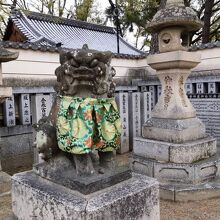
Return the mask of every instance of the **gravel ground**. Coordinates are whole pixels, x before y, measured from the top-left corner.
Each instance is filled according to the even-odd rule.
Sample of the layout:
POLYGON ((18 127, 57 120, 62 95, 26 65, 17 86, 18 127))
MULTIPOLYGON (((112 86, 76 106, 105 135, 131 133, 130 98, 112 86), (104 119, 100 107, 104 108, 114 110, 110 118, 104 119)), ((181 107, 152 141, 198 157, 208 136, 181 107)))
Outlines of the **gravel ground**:
POLYGON ((0 196, 0 220, 5 220, 8 215, 9 217, 9 215, 11 212, 11 196, 9 195, 5 195, 7 196, 0 196))
POLYGON ((178 202, 176 203, 168 201, 161 201, 160 205, 161 213, 161 220, 220 220, 220 199, 212 199, 210 200, 198 201, 194 202, 180 203, 178 202))
MULTIPOLYGON (((220 199, 214 199, 210 200, 202 201, 183 203, 176 203, 168 201, 164 201, 162 199, 160 203, 161 213, 161 220, 220 220, 220 199)), ((0 197, 0 220, 5 220, 7 216, 11 213, 11 197, 12 196, 8 195, 6 196, 0 197)))

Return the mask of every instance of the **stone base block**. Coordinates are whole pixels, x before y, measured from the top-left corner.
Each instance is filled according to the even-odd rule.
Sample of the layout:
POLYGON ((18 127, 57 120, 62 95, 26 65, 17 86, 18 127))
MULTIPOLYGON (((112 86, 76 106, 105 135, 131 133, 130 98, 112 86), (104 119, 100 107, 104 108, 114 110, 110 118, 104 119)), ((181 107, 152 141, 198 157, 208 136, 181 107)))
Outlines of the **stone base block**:
POLYGON ((133 171, 140 173, 156 178, 161 182, 166 183, 172 183, 174 182, 179 183, 194 184, 204 182, 216 178, 220 177, 220 155, 218 152, 216 155, 208 159, 203 160, 198 162, 189 164, 184 163, 180 163, 158 162, 160 161, 150 159, 135 155, 133 157, 133 171))
POLYGON ((220 196, 220 179, 215 179, 215 180, 208 182, 200 184, 193 185, 189 184, 188 185, 180 184, 161 184, 160 187, 160 198, 167 200, 177 201, 182 202, 193 201, 204 200, 214 198, 219 198, 220 196))
POLYGON ((203 138, 207 136, 205 133, 205 126, 200 119, 196 118, 192 118, 179 120, 171 119, 155 118, 151 118, 143 125, 142 132, 142 136, 145 138, 161 141, 165 141, 173 143, 183 143, 189 141, 197 140, 203 138))
POLYGON ((135 155, 147 158, 155 159, 155 160, 174 163, 193 163, 198 161, 204 159, 208 158, 216 154, 217 150, 216 145, 216 141, 215 139, 211 137, 207 137, 207 138, 200 139, 195 141, 188 142, 181 144, 177 144, 166 142, 152 140, 148 139, 140 138, 135 138, 134 141, 133 147, 133 151, 135 155))
POLYGON ((31 172, 20 173, 12 177, 12 202, 14 215, 20 220, 39 219, 37 220, 50 219, 61 219, 84 220, 96 220, 100 219, 111 220, 160 220, 159 209, 159 186, 156 180, 142 175, 136 174, 130 179, 107 188, 88 195, 83 195, 78 192, 59 185, 42 178, 31 171, 31 172))

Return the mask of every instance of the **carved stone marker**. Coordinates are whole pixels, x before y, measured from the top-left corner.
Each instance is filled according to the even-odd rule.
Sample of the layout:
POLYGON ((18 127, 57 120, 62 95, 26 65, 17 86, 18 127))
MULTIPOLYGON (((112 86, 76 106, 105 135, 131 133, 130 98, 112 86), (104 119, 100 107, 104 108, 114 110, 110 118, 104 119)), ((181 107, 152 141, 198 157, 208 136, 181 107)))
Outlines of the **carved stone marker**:
POLYGON ((5 126, 10 127, 12 127, 16 125, 15 120, 15 112, 14 97, 12 94, 11 97, 7 98, 6 99, 4 103, 4 120, 5 126))
POLYGON ((155 86, 149 86, 149 91, 151 94, 151 111, 153 109, 156 103, 156 90, 155 86))
MULTIPOLYGON (((30 220, 33 216, 37 219, 57 219, 94 220, 103 219, 107 220, 122 219, 159 220, 158 186, 157 181, 142 175, 136 174, 132 175, 128 162, 125 158, 118 158, 115 153, 121 142, 121 133, 126 132, 125 139, 128 134, 128 93, 120 93, 120 110, 123 114, 124 127, 121 128, 121 124, 119 112, 113 96, 114 88, 113 77, 116 71, 110 66, 111 52, 101 52, 88 49, 87 44, 81 49, 61 53, 60 60, 61 65, 56 70, 58 85, 58 95, 52 107, 48 118, 44 118, 34 125, 36 132, 36 144, 43 162, 34 165, 33 171, 19 174, 13 176, 12 187, 13 212, 18 219, 30 220)), ((39 106, 42 113, 46 113, 45 106, 45 98, 41 97, 39 106)), ((125 146, 130 147, 125 141, 125 146)))
POLYGON ((157 86, 157 97, 159 98, 161 96, 162 92, 162 86, 158 85, 160 86, 157 86))
POLYGON ((217 93, 217 86, 215 82, 212 82, 208 83, 208 93, 212 94, 213 93, 217 93))
POLYGON ((204 83, 196 83, 196 93, 199 94, 204 94, 205 92, 205 90, 204 83))
MULTIPOLYGON (((162 85, 162 93, 157 104, 152 112, 152 118, 147 121, 143 126, 142 133, 142 138, 136 138, 134 141, 134 159, 133 166, 135 170, 157 178, 161 184, 161 197, 178 201, 196 200, 213 196, 208 184, 207 186, 202 182, 219 177, 220 159, 216 154, 216 140, 206 134, 205 125, 196 116, 196 112, 189 100, 186 94, 184 86, 186 80, 190 73, 192 68, 196 67, 200 62, 200 55, 188 52, 186 47, 187 43, 185 40, 188 32, 201 28, 202 23, 191 8, 185 7, 183 0, 168 0, 165 8, 157 12, 152 21, 147 26, 149 31, 158 32, 159 48, 159 54, 149 55, 147 59, 149 65, 154 69, 162 85)), ((197 92, 205 93, 204 84, 197 84, 197 92)), ((216 195, 220 195, 220 189, 217 184, 213 186, 216 191, 216 195)), ((189 88, 190 93, 192 88, 189 88)))
MULTIPOLYGON (((2 77, 3 79, 2 72, 2 62, 8 62, 14 60, 18 57, 18 53, 11 52, 6 50, 0 46, 0 102, 4 102, 6 98, 11 97, 10 99, 12 100, 12 88, 10 87, 4 87, 2 77)), ((3 141, 1 141, 1 133, 0 135, 0 195, 3 193, 7 193, 5 192, 10 191, 10 187, 11 177, 7 174, 2 171, 1 162, 1 152, 4 145, 3 141)), ((7 125, 12 126, 15 124, 15 119, 14 104, 13 106, 9 106, 10 103, 8 103, 4 105, 5 107, 5 111, 7 107, 7 117, 5 121, 6 126, 7 125)))
POLYGON ((30 95, 28 94, 21 94, 20 97, 20 103, 19 101, 20 105, 19 108, 21 109, 19 109, 21 121, 22 126, 23 125, 29 125, 31 123, 31 119, 30 104, 30 95))
POLYGON ((142 95, 142 107, 143 105, 142 114, 142 122, 144 125, 151 116, 151 93, 149 92, 144 92, 142 95))
POLYGON ((141 110, 140 106, 141 98, 141 93, 137 92, 133 93, 132 94, 132 111, 133 115, 132 113, 133 130, 133 138, 136 137, 140 137, 141 135, 141 110))
POLYGON ((32 121, 33 123, 37 123, 40 119, 48 116, 50 112, 52 104, 52 99, 51 95, 37 94, 34 97, 33 95, 32 106, 32 121))
POLYGON ((129 152, 129 121, 128 104, 128 93, 127 93, 121 92, 123 93, 119 93, 119 103, 120 113, 122 125, 121 143, 121 147, 119 148, 119 152, 122 154, 126 152, 129 152))
POLYGON ((193 92, 193 87, 192 83, 188 83, 186 84, 185 85, 185 90, 187 95, 190 94, 194 93, 193 92))

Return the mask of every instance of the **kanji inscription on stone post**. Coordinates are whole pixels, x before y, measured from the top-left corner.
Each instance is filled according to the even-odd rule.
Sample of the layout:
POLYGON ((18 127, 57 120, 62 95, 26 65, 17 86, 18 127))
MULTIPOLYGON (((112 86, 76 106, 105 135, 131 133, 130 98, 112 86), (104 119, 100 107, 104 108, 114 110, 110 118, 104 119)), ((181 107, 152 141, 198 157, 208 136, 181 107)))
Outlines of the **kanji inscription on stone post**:
POLYGON ((149 91, 151 94, 151 109, 152 111, 156 103, 156 91, 155 86, 149 86, 149 91))
POLYGON ((129 151, 129 122, 128 105, 128 93, 119 93, 119 99, 120 109, 120 113, 122 124, 122 128, 121 143, 121 147, 119 151, 120 153, 124 153, 129 151))
POLYGON ((158 100, 161 95, 162 91, 162 86, 160 85, 158 86, 157 87, 157 98, 158 100))
POLYGON ((141 92, 147 92, 147 86, 141 86, 141 92))
POLYGON ((141 96, 139 95, 142 95, 138 92, 134 92, 136 93, 132 93, 132 111, 133 115, 132 113, 133 123, 133 137, 137 137, 141 136, 141 121, 140 104, 140 100, 141 96))
POLYGON ((185 87, 186 94, 192 94, 193 92, 193 87, 192 83, 187 83, 186 82, 185 87))
POLYGON ((16 125, 15 114, 14 98, 14 96, 10 96, 12 97, 7 98, 4 103, 4 122, 5 126, 10 127, 12 127, 16 125))
POLYGON ((143 123, 145 123, 151 116, 151 93, 149 92, 144 92, 142 96, 143 96, 142 100, 143 106, 143 114, 142 112, 143 118, 143 123))
POLYGON ((204 83, 197 83, 196 86, 196 93, 199 94, 206 92, 204 90, 204 83))
POLYGON ((208 93, 214 94, 212 93, 217 93, 217 89, 216 84, 215 82, 212 82, 208 83, 208 93))
POLYGON ((39 122, 38 121, 42 118, 48 116, 51 109, 52 103, 52 99, 50 95, 37 94, 37 95, 33 97, 33 123, 39 122))
POLYGON ((30 112, 30 95, 28 94, 21 94, 20 97, 20 120, 21 124, 26 125, 30 124, 31 123, 30 112))

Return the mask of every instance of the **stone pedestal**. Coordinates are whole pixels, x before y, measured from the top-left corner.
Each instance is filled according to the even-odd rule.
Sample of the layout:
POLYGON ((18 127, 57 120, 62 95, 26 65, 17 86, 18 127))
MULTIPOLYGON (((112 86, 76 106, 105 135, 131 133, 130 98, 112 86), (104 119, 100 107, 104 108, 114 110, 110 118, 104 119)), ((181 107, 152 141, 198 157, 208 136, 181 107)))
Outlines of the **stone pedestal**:
POLYGON ((37 175, 32 171, 21 173, 12 177, 12 200, 14 216, 18 219, 26 220, 33 219, 53 219, 94 220, 102 219, 109 220, 136 220, 159 220, 160 218, 158 194, 159 196, 159 189, 157 181, 151 178, 138 174, 134 174, 132 178, 102 190, 86 195, 80 193, 49 181, 37 175))
POLYGON ((220 197, 220 152, 216 152, 216 140, 208 136, 207 138, 201 139, 187 143, 181 144, 175 144, 167 142, 156 141, 148 139, 136 138, 134 142, 133 169, 134 171, 157 179, 160 184, 160 198, 176 201, 192 201, 220 197))

